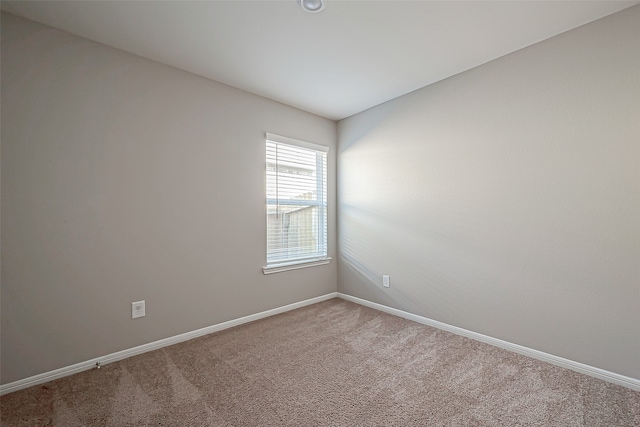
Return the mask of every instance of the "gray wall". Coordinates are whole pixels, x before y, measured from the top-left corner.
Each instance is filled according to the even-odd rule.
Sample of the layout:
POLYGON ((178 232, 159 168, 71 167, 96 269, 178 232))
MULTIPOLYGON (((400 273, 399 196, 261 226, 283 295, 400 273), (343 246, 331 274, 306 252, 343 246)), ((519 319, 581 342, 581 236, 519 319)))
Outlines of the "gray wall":
POLYGON ((640 7, 636 6, 386 103, 339 122, 338 131, 339 291, 477 332, 640 379, 640 36, 640 7), (381 288, 382 274, 391 275, 391 289, 381 288))
POLYGON ((1 383, 9 382, 213 324, 336 291, 336 264, 264 276, 261 270, 266 261, 265 177, 265 130, 329 146, 329 256, 335 256, 335 122, 7 14, 2 15, 2 197, 1 383), (131 321, 131 301, 146 300, 147 317, 131 321))

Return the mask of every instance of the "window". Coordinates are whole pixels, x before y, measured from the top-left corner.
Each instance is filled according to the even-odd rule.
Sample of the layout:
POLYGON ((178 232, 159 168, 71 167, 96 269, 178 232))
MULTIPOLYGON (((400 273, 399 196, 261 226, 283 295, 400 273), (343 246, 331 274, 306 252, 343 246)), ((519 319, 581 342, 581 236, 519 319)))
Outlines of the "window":
POLYGON ((266 144, 266 208, 267 230, 267 266, 263 269, 265 274, 328 263, 327 252, 327 147, 267 133, 266 144))

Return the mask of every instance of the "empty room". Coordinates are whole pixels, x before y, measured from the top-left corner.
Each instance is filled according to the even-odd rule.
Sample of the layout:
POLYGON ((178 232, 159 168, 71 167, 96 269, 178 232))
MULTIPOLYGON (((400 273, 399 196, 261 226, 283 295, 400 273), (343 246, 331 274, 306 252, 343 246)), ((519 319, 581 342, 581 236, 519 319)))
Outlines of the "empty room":
POLYGON ((2 1, 1 39, 0 290, 0 425, 15 426, 640 426, 640 1, 360 1, 336 0, 182 1, 2 1))

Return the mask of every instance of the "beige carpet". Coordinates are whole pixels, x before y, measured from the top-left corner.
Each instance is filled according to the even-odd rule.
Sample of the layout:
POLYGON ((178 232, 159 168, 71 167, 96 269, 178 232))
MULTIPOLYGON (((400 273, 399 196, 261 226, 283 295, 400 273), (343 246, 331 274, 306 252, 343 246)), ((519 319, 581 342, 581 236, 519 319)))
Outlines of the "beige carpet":
POLYGON ((2 426, 412 426, 640 426, 640 393, 471 340, 340 300, 334 299, 156 351, 4 396, 0 400, 2 426))

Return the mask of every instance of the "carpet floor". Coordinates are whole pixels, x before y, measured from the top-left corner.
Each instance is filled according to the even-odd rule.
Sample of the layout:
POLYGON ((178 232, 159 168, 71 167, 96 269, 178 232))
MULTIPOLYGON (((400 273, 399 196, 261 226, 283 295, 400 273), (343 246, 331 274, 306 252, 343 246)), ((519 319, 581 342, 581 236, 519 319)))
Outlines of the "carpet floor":
POLYGON ((415 426, 640 426, 640 393, 485 344, 338 299, 333 299, 107 365, 98 370, 87 371, 0 397, 1 426, 415 426))

